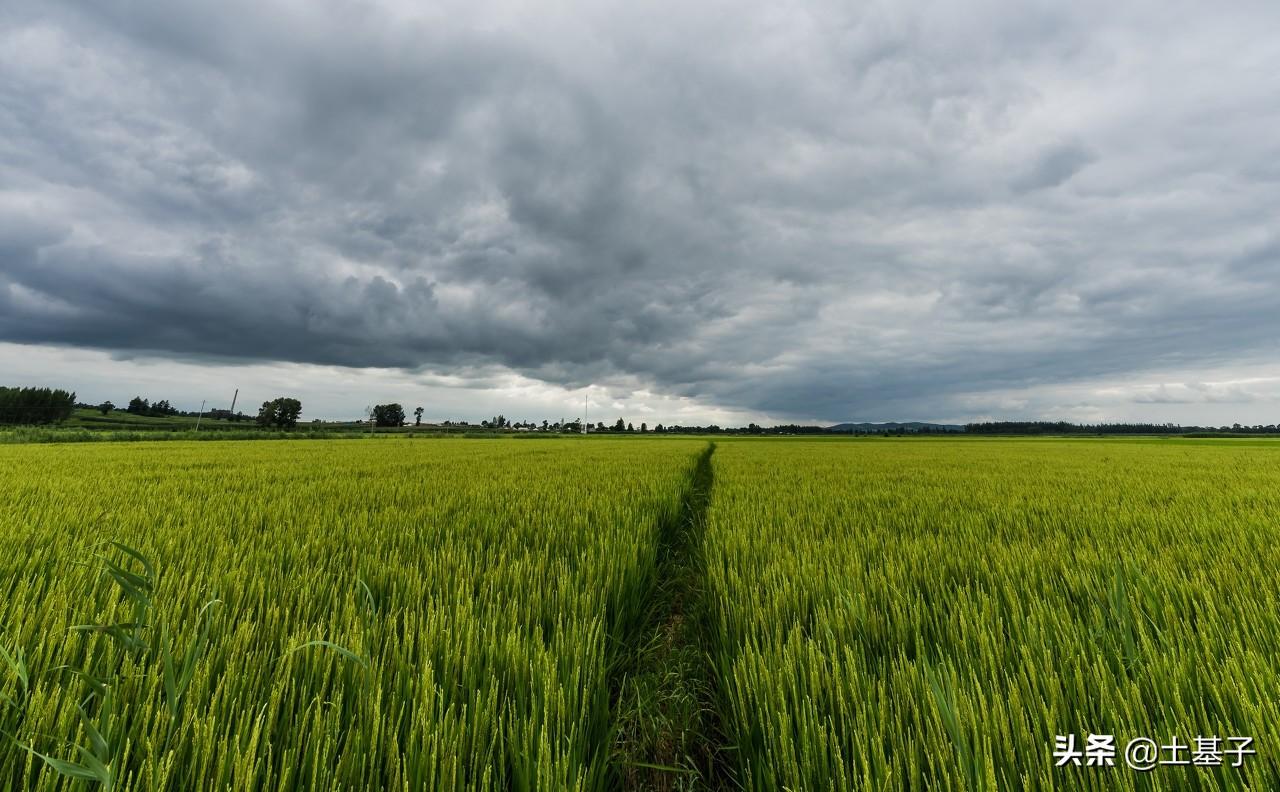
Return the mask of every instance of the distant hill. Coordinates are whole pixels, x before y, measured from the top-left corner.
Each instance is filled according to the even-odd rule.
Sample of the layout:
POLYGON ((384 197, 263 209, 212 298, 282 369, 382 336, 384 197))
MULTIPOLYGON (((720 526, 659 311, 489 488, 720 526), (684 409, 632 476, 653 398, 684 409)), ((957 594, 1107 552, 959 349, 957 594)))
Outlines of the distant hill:
POLYGON ((936 432, 964 432, 966 428, 962 425, 942 424, 919 422, 888 422, 886 423, 843 423, 828 427, 828 431, 837 432, 892 432, 900 429, 908 432, 925 430, 936 432))

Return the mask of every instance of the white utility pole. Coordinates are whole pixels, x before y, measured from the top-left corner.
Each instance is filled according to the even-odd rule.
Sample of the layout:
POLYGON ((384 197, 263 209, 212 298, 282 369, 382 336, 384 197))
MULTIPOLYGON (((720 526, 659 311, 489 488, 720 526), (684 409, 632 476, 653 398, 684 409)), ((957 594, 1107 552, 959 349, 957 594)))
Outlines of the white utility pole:
POLYGON ((198 415, 197 423, 194 430, 198 433, 203 413, 206 404, 206 400, 202 400, 200 411, 198 415))

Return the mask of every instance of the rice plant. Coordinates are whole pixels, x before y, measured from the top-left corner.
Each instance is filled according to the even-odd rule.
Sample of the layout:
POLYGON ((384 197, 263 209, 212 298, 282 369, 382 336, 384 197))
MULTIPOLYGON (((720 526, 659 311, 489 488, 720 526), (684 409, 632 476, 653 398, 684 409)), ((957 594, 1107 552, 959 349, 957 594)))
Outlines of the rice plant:
POLYGON ((725 719, 747 789, 1280 789, 1280 503, 1280 447, 1267 443, 1136 440, 871 440, 861 441, 720 442, 705 550, 717 625, 712 643, 726 703, 725 719), (1115 767, 1054 766, 1055 736, 1113 734, 1120 747, 1136 736, 1191 744, 1198 735, 1251 735, 1256 751, 1240 766, 1158 766, 1149 772, 1134 772, 1117 752, 1115 767))
POLYGON ((0 788, 20 790, 385 789, 416 790, 599 790, 620 788, 873 789, 1280 789, 1280 524, 1280 447, 1261 441, 996 439, 720 440, 712 457, 704 440, 592 440, 117 444, 0 446, 0 788), (1253 736, 1255 750, 1241 766, 1055 767, 1055 738, 1066 734, 1190 741, 1199 735, 1253 736), (696 490, 697 531, 671 533, 688 517, 696 490))
POLYGON ((598 790, 612 787, 611 673, 645 611, 644 594, 651 588, 659 526, 681 508, 682 493, 704 443, 603 441, 374 443, 341 440, 328 442, 27 445, 0 449, 0 788, 30 790, 94 788, 117 790, 282 789, 598 790))

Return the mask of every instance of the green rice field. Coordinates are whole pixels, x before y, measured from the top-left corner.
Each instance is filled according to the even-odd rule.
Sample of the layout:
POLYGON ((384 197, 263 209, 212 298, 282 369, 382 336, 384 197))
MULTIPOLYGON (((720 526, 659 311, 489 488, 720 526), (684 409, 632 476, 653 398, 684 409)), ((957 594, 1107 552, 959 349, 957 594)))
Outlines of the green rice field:
POLYGON ((711 645, 726 695, 730 739, 740 746, 743 785, 751 789, 1189 789, 1280 788, 1280 456, 1270 443, 1146 440, 939 441, 722 443, 716 453, 716 481, 705 544, 718 630, 711 645), (1253 736, 1243 767, 1157 766, 1148 773, 1131 770, 1117 753, 1116 767, 1056 767, 1052 757, 1056 734, 1113 734, 1120 748, 1133 737, 1193 743, 1196 735, 1253 736))
POLYGON ((396 439, 0 445, 0 790, 413 790, 1278 789, 1280 780, 1280 445, 1267 440, 934 438, 796 439, 698 438, 396 439), (1114 764, 1062 763, 1059 736, 1113 735, 1114 764), (1134 738, 1188 743, 1182 764, 1129 767, 1125 747, 1134 738), (1241 752, 1192 764, 1196 738, 1213 736, 1241 752))

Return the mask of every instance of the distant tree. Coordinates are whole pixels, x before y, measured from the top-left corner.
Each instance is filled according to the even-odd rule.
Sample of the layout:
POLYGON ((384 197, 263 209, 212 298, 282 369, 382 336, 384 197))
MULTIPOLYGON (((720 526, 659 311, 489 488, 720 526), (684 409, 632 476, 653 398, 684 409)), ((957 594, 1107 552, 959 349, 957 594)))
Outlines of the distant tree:
POLYGON ((625 431, 626 425, 623 418, 620 417, 617 421, 613 427, 613 430, 620 432, 625 431))
POLYGON ((373 409, 375 425, 379 427, 399 427, 405 424, 405 413, 403 407, 398 403, 383 404, 375 405, 373 409))
POLYGON ((279 404, 277 415, 277 424, 284 428, 292 428, 296 427, 302 408, 300 400, 292 398, 283 397, 276 400, 279 404))
POLYGON ((640 429, 641 434, 642 433, 647 433, 648 429, 646 423, 642 422, 640 429))
POLYGON ((115 409, 115 405, 110 401, 105 401, 96 407, 103 416, 108 415, 111 411, 115 409))
POLYGON ((167 400, 157 400, 151 404, 149 414, 156 416, 169 416, 178 414, 178 410, 172 407, 167 400))
POLYGON ((424 412, 424 408, 420 406, 414 409, 415 419, 415 426, 420 426, 422 421, 422 416, 424 412))
POLYGON ((547 420, 543 419, 541 426, 542 431, 548 431, 549 426, 547 420))
POLYGON ((279 428, 295 428, 301 412, 301 404, 299 400, 287 397, 279 397, 273 400, 264 402, 258 413, 257 422, 263 426, 273 426, 279 428))
MULTIPOLYGON (((963 428, 965 432, 973 434, 1040 435, 1061 435, 1082 434, 1101 435, 1124 434, 1184 434, 1208 431, 1213 431, 1212 427, 1181 426, 1170 424, 1149 424, 1145 423, 1081 425, 1062 421, 1000 421, 996 422, 970 423, 963 428)), ((1231 428, 1224 426, 1219 431, 1248 429, 1237 424, 1231 428)))
POLYGON ((258 424, 264 426, 271 426, 275 424, 276 420, 276 408, 277 406, 275 401, 264 401, 259 411, 256 419, 258 424))
POLYGON ((633 432, 635 431, 633 426, 629 421, 626 426, 626 431, 629 432, 633 432))
POLYGON ((24 425, 29 424, 47 424, 64 420, 72 415, 76 406, 75 393, 47 388, 0 388, 0 423, 24 425))
POLYGON ((127 412, 137 415, 144 415, 148 413, 150 409, 149 401, 139 396, 135 396, 130 401, 126 409, 127 412))

